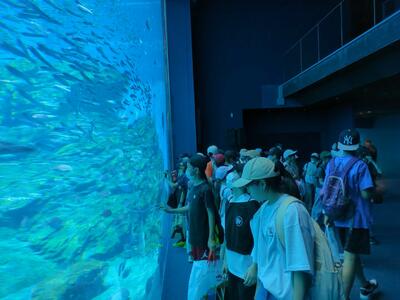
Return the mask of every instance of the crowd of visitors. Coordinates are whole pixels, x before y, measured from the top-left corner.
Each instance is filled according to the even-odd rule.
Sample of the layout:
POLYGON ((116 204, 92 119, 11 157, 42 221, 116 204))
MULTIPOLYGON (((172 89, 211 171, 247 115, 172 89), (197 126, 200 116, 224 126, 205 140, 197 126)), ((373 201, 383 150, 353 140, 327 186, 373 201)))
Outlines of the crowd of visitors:
POLYGON ((180 157, 178 172, 168 173, 170 196, 164 210, 175 215, 171 236, 178 239, 174 246, 187 248, 189 260, 193 265, 189 281, 188 300, 204 299, 212 289, 222 299, 244 300, 249 299, 303 300, 307 299, 324 300, 348 300, 356 278, 360 284, 360 299, 368 299, 378 289, 378 282, 374 279, 369 279, 365 276, 361 256, 370 254, 370 245, 378 242, 372 236, 372 203, 382 203, 382 197, 376 182, 382 173, 376 162, 378 151, 369 139, 361 146, 359 133, 351 128, 342 132, 330 151, 310 154, 309 161, 302 166, 298 164, 299 153, 292 149, 284 149, 280 143, 267 151, 258 148, 253 150, 241 149, 239 153, 231 150, 224 151, 213 145, 208 148, 206 154, 198 153, 190 156, 185 154, 180 157))

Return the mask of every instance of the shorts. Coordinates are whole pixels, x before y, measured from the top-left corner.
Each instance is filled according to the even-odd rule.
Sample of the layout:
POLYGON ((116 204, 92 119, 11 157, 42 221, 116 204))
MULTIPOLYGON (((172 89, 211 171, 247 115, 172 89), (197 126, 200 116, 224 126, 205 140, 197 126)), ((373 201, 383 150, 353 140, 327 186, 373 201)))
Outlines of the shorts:
POLYGON ((337 227, 339 237, 342 244, 344 250, 351 253, 356 254, 362 254, 366 255, 370 254, 370 234, 369 229, 357 228, 352 229, 348 228, 337 227))
POLYGON ((248 287, 243 284, 244 280, 240 278, 229 272, 228 275, 228 284, 225 290, 225 299, 232 300, 254 300, 256 289, 256 285, 249 287, 248 287))
POLYGON ((212 263, 210 263, 204 260, 194 261, 193 264, 189 280, 188 289, 188 300, 200 300, 204 298, 208 293, 211 289, 215 292, 217 287, 223 283, 222 262, 220 259, 212 263))

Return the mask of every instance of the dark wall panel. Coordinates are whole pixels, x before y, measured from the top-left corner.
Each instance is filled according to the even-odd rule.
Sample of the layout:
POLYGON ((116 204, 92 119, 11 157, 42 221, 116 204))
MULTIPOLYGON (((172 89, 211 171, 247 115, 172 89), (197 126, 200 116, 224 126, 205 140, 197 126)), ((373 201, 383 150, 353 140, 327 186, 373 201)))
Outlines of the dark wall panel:
POLYGON ((245 1, 233 0, 229 1, 216 0, 212 1, 195 1, 192 5, 192 16, 193 50, 195 81, 195 92, 198 115, 198 145, 204 149, 207 145, 215 143, 224 148, 233 146, 230 133, 232 128, 241 128, 243 124, 242 109, 260 108, 262 101, 262 86, 266 84, 277 84, 282 82, 283 69, 282 64, 283 53, 339 1, 338 0, 316 1, 307 0, 273 1, 245 1))
POLYGON ((190 0, 169 0, 166 5, 167 11, 168 56, 169 64, 169 72, 170 88, 173 149, 175 162, 180 154, 186 152, 196 153, 196 135, 195 112, 193 77, 191 30, 190 0))

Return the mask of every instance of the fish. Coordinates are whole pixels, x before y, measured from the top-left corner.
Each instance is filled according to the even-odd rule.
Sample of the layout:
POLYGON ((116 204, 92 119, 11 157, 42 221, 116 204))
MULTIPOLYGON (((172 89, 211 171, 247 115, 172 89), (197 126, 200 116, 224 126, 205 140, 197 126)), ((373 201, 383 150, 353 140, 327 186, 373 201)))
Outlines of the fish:
POLYGON ((0 82, 5 83, 14 84, 20 82, 17 80, 12 80, 4 79, 0 79, 0 82))
POLYGON ((99 48, 101 47, 96 47, 96 49, 100 54, 103 58, 109 62, 110 62, 109 58, 107 57, 103 50, 104 49, 99 48))
POLYGON ((83 78, 87 80, 88 81, 92 81, 92 79, 87 76, 84 71, 79 70, 79 72, 83 78))
POLYGON ((51 218, 51 219, 47 221, 47 224, 54 229, 57 230, 61 229, 63 226, 63 220, 62 222, 61 218, 58 217, 55 217, 51 218))
POLYGON ((63 10, 57 6, 52 2, 49 0, 43 0, 43 2, 44 2, 53 8, 61 12, 63 12, 63 10))
POLYGON ((61 72, 61 75, 66 79, 72 81, 83 81, 77 77, 74 76, 65 72, 61 72))
POLYGON ((96 180, 92 180, 92 181, 87 182, 76 185, 74 189, 75 192, 79 192, 84 191, 91 187, 96 186, 97 182, 96 180))
POLYGON ((53 70, 56 70, 53 65, 46 60, 39 52, 39 51, 34 48, 35 47, 30 46, 29 49, 31 53, 41 61, 48 66, 53 70))
POLYGON ((8 65, 4 67, 8 70, 8 72, 16 77, 17 77, 25 81, 29 84, 32 84, 31 79, 28 77, 23 73, 15 68, 11 66, 8 65))
POLYGON ((53 73, 51 74, 52 76, 55 80, 63 85, 67 85, 70 83, 67 80, 62 77, 63 76, 57 73, 53 73))
POLYGON ((101 215, 106 218, 111 216, 112 215, 112 211, 109 209, 107 209, 103 211, 101 215))
POLYGON ((56 116, 54 115, 49 114, 35 113, 37 114, 34 114, 33 113, 32 118, 37 119, 41 119, 56 118, 56 116))
POLYGON ((0 27, 4 28, 5 29, 10 32, 16 33, 17 31, 5 24, 0 22, 0 27))
POLYGON ((36 100, 29 94, 23 89, 19 87, 16 88, 16 89, 21 96, 28 100, 32 103, 38 104, 36 100))
POLYGON ((28 55, 21 50, 20 50, 13 46, 5 42, 1 42, 0 44, 0 48, 2 48, 7 51, 15 55, 25 58, 29 60, 31 59, 28 55))
POLYGON ((98 39, 104 39, 104 37, 102 37, 97 34, 93 31, 91 31, 91 35, 98 39))
POLYGON ((0 141, 0 154, 6 154, 25 153, 30 153, 35 151, 35 149, 29 146, 22 146, 18 145, 8 142, 4 142, 0 141))
POLYGON ((151 31, 149 30, 151 30, 150 23, 149 19, 147 19, 145 23, 147 30, 151 31))
POLYGON ((93 11, 86 7, 81 4, 77 4, 77 7, 81 10, 90 14, 93 15, 93 11))
POLYGON ((120 277, 125 269, 126 264, 126 260, 124 260, 124 261, 120 263, 118 270, 118 274, 120 277))
POLYGON ((55 165, 54 170, 56 170, 64 172, 68 172, 73 170, 73 169, 70 165, 64 164, 60 164, 56 166, 55 165))
POLYGON ((25 36, 30 37, 46 38, 47 36, 48 35, 38 33, 24 32, 19 33, 25 36))
POLYGON ((92 22, 86 21, 81 22, 85 25, 89 26, 93 26, 94 24, 92 22))
POLYGON ((131 270, 132 269, 128 268, 123 271, 125 272, 123 272, 121 277, 124 279, 126 279, 129 275, 131 270))
POLYGON ((71 38, 75 41, 84 43, 87 42, 87 39, 84 39, 80 37, 73 37, 71 38))
POLYGON ((2 3, 8 4, 10 6, 16 8, 24 8, 23 4, 22 6, 15 3, 11 1, 7 0, 2 0, 2 3))
POLYGON ((62 25, 60 22, 54 19, 41 10, 39 7, 32 2, 30 1, 26 1, 25 3, 35 12, 37 13, 40 18, 50 23, 58 25, 62 25))
POLYGON ((71 92, 71 89, 69 87, 57 84, 55 84, 54 87, 55 87, 68 92, 71 92))
POLYGON ((40 43, 38 43, 37 46, 38 49, 42 52, 49 56, 52 56, 54 58, 59 59, 61 58, 59 54, 59 53, 48 48, 44 45, 40 43))
POLYGON ((23 43, 18 37, 17 39, 17 43, 19 47, 23 52, 27 58, 31 58, 30 57, 28 53, 28 51, 26 47, 23 43))
POLYGON ((69 13, 69 14, 79 18, 83 17, 82 16, 73 12, 73 11, 67 8, 64 10, 69 13))

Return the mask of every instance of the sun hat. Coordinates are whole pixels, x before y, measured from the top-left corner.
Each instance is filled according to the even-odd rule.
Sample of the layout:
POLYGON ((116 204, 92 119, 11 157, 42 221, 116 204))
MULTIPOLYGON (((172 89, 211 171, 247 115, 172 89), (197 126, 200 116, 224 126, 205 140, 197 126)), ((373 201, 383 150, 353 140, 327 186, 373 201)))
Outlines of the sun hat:
POLYGON ((249 158, 252 159, 260 156, 260 153, 256 150, 248 150, 244 155, 244 156, 249 158))
POLYGON ((275 171, 275 164, 269 159, 262 157, 256 157, 247 162, 245 166, 241 177, 233 183, 232 187, 237 188, 243 187, 250 183, 251 181, 256 180, 264 179, 278 176, 280 174, 275 171))
POLYGON ((297 154, 298 151, 292 150, 293 149, 288 149, 284 151, 283 156, 284 160, 287 160, 287 158, 293 155, 297 154))

